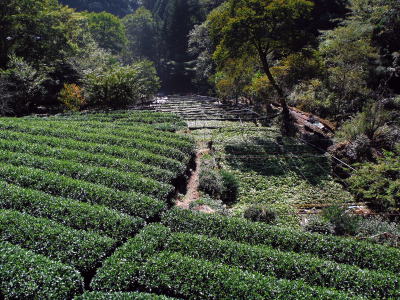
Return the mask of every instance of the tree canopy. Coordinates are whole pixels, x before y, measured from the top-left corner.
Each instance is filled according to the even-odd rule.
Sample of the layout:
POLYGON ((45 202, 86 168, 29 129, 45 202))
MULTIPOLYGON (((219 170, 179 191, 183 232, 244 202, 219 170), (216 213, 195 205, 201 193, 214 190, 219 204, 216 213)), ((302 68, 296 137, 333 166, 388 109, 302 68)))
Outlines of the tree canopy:
POLYGON ((286 95, 271 73, 272 59, 283 57, 294 51, 299 50, 306 45, 308 41, 306 28, 310 19, 313 6, 312 2, 304 0, 230 0, 225 8, 214 14, 210 17, 211 30, 211 34, 218 42, 217 49, 214 56, 220 64, 232 57, 239 57, 246 53, 256 53, 263 70, 271 83, 279 95, 279 99, 284 111, 285 119, 290 118, 286 101, 286 95))

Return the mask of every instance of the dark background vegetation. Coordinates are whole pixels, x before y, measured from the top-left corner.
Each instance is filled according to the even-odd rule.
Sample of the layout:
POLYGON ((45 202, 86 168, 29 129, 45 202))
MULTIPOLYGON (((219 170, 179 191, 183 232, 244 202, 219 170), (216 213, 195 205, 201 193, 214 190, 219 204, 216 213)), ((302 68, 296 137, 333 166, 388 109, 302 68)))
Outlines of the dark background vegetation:
MULTIPOLYGON (((287 106, 292 106, 330 120, 338 129, 333 154, 349 164, 359 163, 386 164, 392 160, 398 161, 397 145, 400 140, 399 118, 400 98, 400 3, 396 0, 289 0, 281 2, 273 0, 118 0, 114 1, 70 0, 3 0, 0 5, 0 114, 5 115, 19 115, 63 109, 78 110, 95 107, 120 108, 146 101, 157 93, 194 93, 215 95, 225 101, 252 103, 260 113, 268 112, 269 104, 279 102, 283 108, 283 116, 287 106), (247 10, 252 11, 248 16, 242 12, 247 10)), ((385 210, 399 206, 398 184, 381 183, 391 187, 385 201, 364 192, 368 185, 367 171, 356 174, 363 180, 350 180, 353 191, 361 198, 377 203, 385 203, 385 210)), ((390 172, 394 183, 399 181, 397 169, 390 172)), ((358 169, 369 169, 371 165, 358 165, 358 169)), ((345 170, 335 170, 339 173, 349 175, 345 170)))

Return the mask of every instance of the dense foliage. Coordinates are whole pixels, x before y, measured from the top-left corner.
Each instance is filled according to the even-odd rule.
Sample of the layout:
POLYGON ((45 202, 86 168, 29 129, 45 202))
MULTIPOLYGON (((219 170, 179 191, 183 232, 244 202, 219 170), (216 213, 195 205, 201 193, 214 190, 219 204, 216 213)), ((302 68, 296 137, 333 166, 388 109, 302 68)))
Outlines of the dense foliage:
MULTIPOLYGON (((192 139, 170 132, 181 120, 175 116, 146 112, 118 112, 88 115, 77 114, 45 118, 4 118, 0 120, 2 127, 0 141, 1 147, 0 188, 0 238, 1 244, 0 295, 8 299, 21 298, 70 299, 83 292, 83 282, 88 283, 96 270, 107 256, 111 255, 117 246, 136 234, 146 223, 158 218, 165 209, 174 191, 172 184, 185 170, 193 151, 192 139), (157 128, 160 124, 169 124, 167 132, 157 128), (145 123, 137 123, 142 118, 145 123)), ((134 293, 120 296, 142 299, 152 299, 152 295, 134 293)), ((106 297, 106 295, 89 295, 84 297, 106 297)))
POLYGON ((386 211, 400 207, 400 199, 399 195, 400 189, 400 166, 399 155, 396 153, 391 153, 387 152, 384 157, 380 158, 377 163, 363 163, 358 170, 348 179, 352 192, 360 199, 369 201, 371 206, 379 210, 386 211))

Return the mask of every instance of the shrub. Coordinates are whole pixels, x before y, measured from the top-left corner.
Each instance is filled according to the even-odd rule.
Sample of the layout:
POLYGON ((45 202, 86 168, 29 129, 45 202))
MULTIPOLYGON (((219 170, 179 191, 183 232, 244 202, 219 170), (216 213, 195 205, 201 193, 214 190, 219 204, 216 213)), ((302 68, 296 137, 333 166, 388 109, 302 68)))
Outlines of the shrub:
POLYGON ((304 227, 305 230, 313 233, 328 234, 333 234, 335 233, 335 229, 333 225, 329 221, 325 219, 320 216, 316 215, 317 216, 311 216, 308 221, 308 222, 304 227))
POLYGON ((373 208, 383 212, 391 209, 400 207, 400 198, 399 194, 400 190, 400 156, 394 153, 386 152, 383 158, 378 159, 377 163, 366 163, 358 165, 359 168, 356 170, 348 180, 350 190, 358 200, 368 201, 373 208))
POLYGON ((370 218, 364 218, 360 220, 359 227, 357 234, 357 237, 362 238, 379 243, 385 244, 389 246, 400 247, 400 227, 398 223, 392 222, 387 221, 380 217, 374 217, 370 218))
POLYGON ((153 196, 159 199, 167 199, 167 196, 172 193, 174 189, 173 186, 161 183, 149 178, 146 178, 134 173, 124 173, 110 169, 99 167, 95 167, 63 160, 58 160, 50 158, 28 154, 16 153, 0 150, 0 162, 8 163, 17 166, 21 165, 28 167, 36 168, 56 173, 76 179, 104 185, 108 187, 118 189, 124 191, 132 191, 153 196))
POLYGON ((74 297, 74 300, 130 300, 172 300, 173 298, 168 297, 160 295, 152 294, 137 292, 124 293, 122 292, 108 293, 98 292, 87 292, 83 294, 84 295, 74 297))
POLYGON ((271 224, 275 223, 277 218, 277 214, 274 210, 258 205, 253 205, 249 207, 244 211, 244 218, 250 221, 255 222, 261 222, 269 224, 271 224))
POLYGON ((11 210, 0 210, 0 215, 1 239, 46 256, 52 259, 66 264, 72 266, 85 273, 96 268, 105 257, 111 252, 117 242, 110 238, 101 236, 97 234, 80 231, 67 227, 46 219, 37 218, 11 210))
POLYGON ((57 174, 21 166, 17 167, 12 165, 2 164, 0 167, 0 178, 9 183, 19 185, 25 188, 29 188, 34 189, 54 195, 90 203, 95 204, 103 205, 121 212, 147 219, 152 218, 160 214, 165 208, 165 203, 143 195, 130 192, 121 192, 102 186, 74 179, 57 174))
POLYGON ((165 213, 162 218, 162 223, 170 228, 174 231, 179 231, 199 234, 203 234, 207 236, 236 241, 253 245, 268 245, 284 251, 293 251, 301 253, 309 253, 341 263, 356 265, 362 268, 391 271, 397 274, 400 269, 400 250, 379 245, 338 237, 307 233, 291 229, 282 228, 259 223, 254 223, 238 218, 231 218, 214 215, 209 215, 178 209, 174 209, 165 213))
POLYGON ((11 55, 9 63, 6 70, 0 70, 0 84, 3 90, 0 96, 0 101, 4 104, 6 109, 2 112, 0 110, 0 114, 7 113, 24 114, 30 111, 32 104, 40 104, 47 92, 44 88, 43 83, 47 80, 49 80, 47 70, 37 69, 31 64, 25 61, 23 58, 11 55))
POLYGON ((348 291, 353 294, 374 298, 396 298, 400 296, 400 285, 398 276, 390 273, 381 273, 365 270, 355 267, 320 259, 308 254, 298 254, 291 252, 284 252, 264 246, 252 246, 231 241, 223 240, 185 233, 175 233, 170 236, 165 244, 164 250, 183 253, 183 255, 192 257, 198 259, 205 259, 224 264, 236 266, 242 269, 254 272, 258 272, 265 275, 292 280, 304 280, 308 284, 318 286, 331 287, 340 290, 348 291))
POLYGON ((337 133, 337 137, 343 140, 351 141, 355 140, 359 136, 364 135, 370 139, 373 143, 378 132, 385 124, 389 119, 389 114, 382 109, 381 105, 374 103, 368 103, 364 108, 362 112, 358 114, 353 118, 344 123, 343 125, 337 133))
MULTIPOLYGON (((113 291, 124 290, 133 290, 143 274, 139 271, 147 260, 157 253, 164 251, 175 252, 198 259, 205 258, 214 262, 236 266, 247 271, 258 272, 271 276, 293 280, 305 280, 308 284, 335 288, 347 291, 353 294, 364 295, 368 297, 397 297, 399 293, 399 284, 398 277, 394 274, 363 270, 359 268, 320 259, 308 254, 298 254, 291 252, 284 252, 264 246, 253 246, 232 241, 184 233, 173 233, 168 228, 155 224, 145 228, 134 238, 130 240, 110 257, 96 275, 92 285, 97 290, 113 291)), ((154 286, 146 286, 152 290, 157 290, 162 293, 171 293, 169 289, 158 289, 159 287, 154 280, 154 286)), ((198 279, 194 266, 192 278, 198 279)), ((165 275, 162 271, 158 273, 161 277, 165 275)), ((174 273, 181 271, 173 268, 174 273)), ((205 281, 208 285, 211 281, 205 281)))
POLYGON ((281 280, 271 277, 265 277, 257 273, 253 273, 241 270, 235 267, 231 267, 221 264, 190 258, 177 253, 163 252, 152 257, 141 266, 138 276, 134 278, 140 285, 152 290, 175 295, 179 297, 194 299, 204 299, 205 296, 211 299, 291 299, 308 298, 331 299, 349 299, 348 295, 328 289, 317 287, 311 287, 300 281, 293 281, 281 280))
POLYGON ((4 130, 0 132, 0 138, 8 140, 20 140, 31 143, 38 143, 58 148, 62 147, 72 150, 81 150, 96 154, 105 154, 110 156, 114 156, 119 158, 128 159, 145 163, 154 166, 169 170, 178 174, 182 174, 186 168, 185 164, 162 156, 137 149, 135 149, 117 146, 100 144, 93 142, 76 141, 72 139, 35 135, 31 135, 26 133, 14 132, 4 130))
MULTIPOLYGON (((128 125, 122 126, 112 123, 107 124, 106 122, 88 121, 84 122, 80 121, 69 122, 56 120, 50 121, 47 119, 41 122, 34 118, 34 124, 43 127, 47 127, 74 130, 78 130, 86 133, 99 134, 99 132, 117 137, 132 139, 139 139, 172 147, 181 151, 186 154, 192 154, 194 150, 194 142, 190 139, 184 139, 182 135, 175 134, 171 135, 163 131, 157 130, 152 127, 138 124, 136 125, 128 125)), ((24 119, 24 123, 28 123, 28 119, 24 119)))
POLYGON ((79 272, 70 267, 49 259, 45 257, 6 242, 0 242, 0 295, 7 299, 49 299, 60 300, 69 299, 83 290, 83 279, 79 272))
POLYGON ((212 197, 217 198, 219 198, 223 191, 224 186, 223 185, 222 179, 220 175, 217 171, 208 169, 203 169, 200 171, 199 180, 199 189, 212 197))
POLYGON ((4 119, 0 121, 0 127, 12 131, 29 133, 33 135, 46 136, 60 138, 70 138, 77 141, 88 142, 93 142, 97 144, 112 145, 123 147, 128 151, 141 151, 161 155, 173 159, 179 160, 184 162, 190 160, 187 156, 177 149, 167 146, 149 142, 147 140, 139 139, 133 139, 119 138, 112 135, 108 135, 95 133, 89 134, 80 132, 76 129, 72 130, 57 128, 52 128, 57 125, 47 127, 45 126, 39 126, 31 125, 27 122, 19 123, 11 120, 9 121, 4 119))
POLYGON ((221 197, 221 200, 227 203, 232 203, 236 202, 237 199, 239 194, 239 182, 235 175, 225 170, 221 170, 220 173, 222 179, 223 185, 223 189, 221 197))
POLYGON ((89 105, 94 106, 107 106, 115 108, 136 104, 148 99, 156 93, 160 86, 156 71, 152 63, 148 61, 142 61, 133 64, 130 66, 117 66, 105 71, 100 74, 95 73, 87 75, 86 82, 86 87, 89 97, 89 105))
POLYGON ((92 205, 71 199, 52 196, 42 192, 30 189, 26 189, 0 181, 0 208, 16 210, 36 217, 47 218, 69 227, 79 229, 92 231, 109 236, 116 239, 121 240, 133 235, 144 225, 143 219, 129 216, 99 205, 92 205))
POLYGON ((169 229, 163 226, 155 224, 146 227, 137 235, 134 238, 130 239, 122 246, 115 251, 112 256, 105 260, 101 268, 97 272, 91 283, 91 287, 95 290, 102 291, 108 291, 112 292, 134 290, 135 286, 134 279, 138 273, 138 267, 150 257, 156 253, 164 244, 170 233, 169 229))
POLYGON ((354 235, 357 231, 359 227, 359 218, 346 212, 345 209, 339 206, 331 206, 323 210, 323 217, 329 222, 333 225, 334 230, 337 235, 354 235))
POLYGON ((115 157, 104 154, 94 154, 84 151, 72 150, 65 148, 54 147, 43 144, 28 143, 20 139, 18 140, 6 140, 0 139, 0 149, 8 150, 8 151, 25 153, 27 154, 44 156, 64 160, 68 160, 72 162, 82 163, 105 167, 114 169, 125 172, 141 173, 145 176, 150 177, 163 182, 171 182, 175 176, 172 172, 136 161, 125 159, 115 159, 115 157))
POLYGON ((77 85, 75 84, 64 84, 64 88, 60 91, 58 99, 66 108, 72 111, 78 111, 82 109, 86 104, 85 98, 84 98, 82 89, 77 85))

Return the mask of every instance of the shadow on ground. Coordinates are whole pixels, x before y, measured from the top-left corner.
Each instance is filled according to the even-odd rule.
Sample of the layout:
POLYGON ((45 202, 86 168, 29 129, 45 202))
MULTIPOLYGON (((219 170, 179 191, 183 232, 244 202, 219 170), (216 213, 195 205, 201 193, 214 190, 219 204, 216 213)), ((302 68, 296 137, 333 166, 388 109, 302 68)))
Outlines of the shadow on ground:
POLYGON ((254 171, 264 176, 286 176, 290 173, 294 173, 301 178, 303 178, 312 184, 315 185, 328 178, 331 173, 330 162, 326 156, 310 147, 294 140, 278 140, 270 138, 251 138, 245 142, 231 144, 224 146, 227 157, 227 161, 230 166, 243 172, 254 171))

